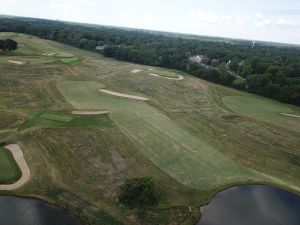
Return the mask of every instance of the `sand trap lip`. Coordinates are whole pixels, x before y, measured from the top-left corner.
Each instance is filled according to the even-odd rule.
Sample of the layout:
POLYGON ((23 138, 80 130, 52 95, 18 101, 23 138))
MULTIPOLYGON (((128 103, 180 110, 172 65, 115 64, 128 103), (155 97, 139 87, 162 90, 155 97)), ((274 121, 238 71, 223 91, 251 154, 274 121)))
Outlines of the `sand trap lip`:
POLYGON ((10 184, 0 185, 0 190, 14 190, 20 187, 26 183, 29 180, 30 176, 30 171, 28 166, 24 158, 23 153, 19 145, 15 144, 10 144, 5 146, 5 148, 9 150, 12 154, 16 162, 20 169, 22 174, 19 180, 12 184, 10 184))
POLYGON ((8 61, 8 62, 19 65, 23 65, 25 63, 23 61, 9 60, 8 61))
POLYGON ((183 80, 184 78, 184 77, 180 75, 179 74, 177 78, 173 78, 164 76, 161 76, 157 74, 153 73, 152 73, 149 75, 159 77, 172 80, 183 80))
POLYGON ((150 100, 147 98, 138 96, 125 94, 123 93, 116 92, 104 89, 99 89, 99 91, 100 91, 107 94, 115 96, 127 98, 139 100, 146 101, 150 100))
POLYGON ((296 115, 287 113, 281 113, 281 115, 293 117, 300 118, 300 115, 296 115))
POLYGON ((99 115, 106 114, 110 113, 110 111, 72 111, 72 114, 79 115, 99 115))
POLYGON ((130 72, 134 73, 138 73, 142 71, 143 70, 137 69, 135 69, 130 72))

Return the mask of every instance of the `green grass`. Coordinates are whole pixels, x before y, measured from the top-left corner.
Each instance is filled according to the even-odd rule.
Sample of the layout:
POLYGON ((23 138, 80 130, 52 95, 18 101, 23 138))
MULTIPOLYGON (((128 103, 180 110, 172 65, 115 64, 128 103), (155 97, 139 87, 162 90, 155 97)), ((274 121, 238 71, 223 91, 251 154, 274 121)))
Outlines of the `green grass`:
POLYGON ((19 179, 21 175, 21 174, 20 170, 13 157, 11 153, 7 150, 2 147, 0 147, 0 184, 8 184, 13 183, 19 179))
POLYGON ((258 179, 259 181, 260 176, 229 159, 212 146, 200 139, 195 137, 177 125, 162 113, 146 103, 122 99, 101 94, 98 90, 102 83, 90 82, 67 82, 60 83, 59 88, 63 94, 73 105, 76 109, 87 110, 96 110, 107 109, 112 111, 112 119, 119 128, 140 150, 147 157, 158 167, 183 184, 196 188, 204 190, 212 189, 219 185, 236 181, 242 181, 246 179, 258 179))
POLYGON ((150 73, 156 74, 160 76, 172 78, 178 78, 178 72, 172 71, 173 70, 161 69, 157 69, 157 68, 153 70, 149 70, 150 73))
POLYGON ((71 116, 65 116, 53 114, 46 113, 44 114, 43 114, 39 117, 42 119, 51 120, 55 121, 68 123, 72 121, 73 119, 73 117, 71 116))
MULTIPOLYGON (((300 118, 285 116, 280 113, 292 113, 297 107, 293 106, 293 109, 288 105, 283 104, 272 100, 256 96, 255 97, 243 96, 226 96, 222 100, 226 106, 236 113, 267 122, 287 129, 291 129, 295 131, 300 131, 300 118)), ((299 107, 297 111, 300 111, 299 107)))
POLYGON ((66 64, 75 62, 79 60, 77 57, 65 57, 63 58, 59 58, 59 61, 66 64))
POLYGON ((56 57, 65 58, 72 58, 75 56, 73 54, 65 52, 60 52, 55 54, 56 57))

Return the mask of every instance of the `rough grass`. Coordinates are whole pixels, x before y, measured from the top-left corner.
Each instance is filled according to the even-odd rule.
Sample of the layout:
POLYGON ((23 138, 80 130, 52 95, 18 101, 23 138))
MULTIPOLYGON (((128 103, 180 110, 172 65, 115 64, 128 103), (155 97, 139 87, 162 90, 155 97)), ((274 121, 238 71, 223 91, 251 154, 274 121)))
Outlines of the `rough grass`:
POLYGON ((45 114, 39 115, 34 116, 27 121, 26 123, 21 126, 20 126, 18 130, 20 131, 28 129, 53 128, 81 127, 84 128, 110 127, 114 125, 113 124, 112 122, 106 114, 100 115, 75 115, 69 116, 71 115, 66 113, 62 114, 61 112, 61 115, 60 115, 56 115, 56 116, 53 120, 52 115, 54 114, 50 114, 51 115, 51 119, 47 116, 46 115, 47 119, 43 118, 45 114), (71 118, 71 120, 68 119, 66 123, 65 118, 71 118), (57 117, 58 116, 59 118, 58 120, 57 117))
POLYGON ((21 65, 28 64, 36 65, 40 64, 51 63, 53 60, 45 58, 46 57, 31 57, 17 56, 19 57, 13 56, 6 56, 0 55, 0 63, 3 64, 14 65, 18 65, 10 62, 8 61, 10 60, 23 62, 23 64, 21 65))
POLYGON ((8 184, 13 183, 19 179, 21 175, 21 172, 11 153, 9 151, 2 147, 0 147, 0 184, 8 184))
POLYGON ((25 122, 25 117, 21 115, 21 114, 4 111, 0 111, 0 129, 9 129, 16 128, 24 122, 25 122))

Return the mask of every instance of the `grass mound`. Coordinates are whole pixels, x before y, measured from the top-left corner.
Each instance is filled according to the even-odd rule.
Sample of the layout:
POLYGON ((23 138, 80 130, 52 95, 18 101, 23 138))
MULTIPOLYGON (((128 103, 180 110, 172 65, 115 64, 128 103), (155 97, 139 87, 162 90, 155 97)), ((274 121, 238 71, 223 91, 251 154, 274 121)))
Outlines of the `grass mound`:
POLYGON ((46 113, 44 114, 43 114, 39 117, 43 119, 56 121, 61 122, 66 122, 68 123, 72 121, 73 119, 73 117, 69 116, 58 115, 46 113))
POLYGON ((282 114, 284 113, 288 113, 294 110, 300 111, 299 107, 292 106, 293 110, 289 105, 285 105, 276 101, 256 96, 251 97, 247 96, 229 96, 222 98, 223 103, 229 108, 233 111, 239 114, 246 116, 266 122, 285 128, 295 130, 295 131, 300 130, 299 118, 293 117, 288 117, 282 114))
POLYGON ((79 60, 77 57, 66 57, 62 58, 59 58, 59 61, 65 64, 71 63, 75 62, 79 60))
POLYGON ((150 71, 152 73, 150 74, 155 74, 159 76, 170 78, 179 78, 179 75, 177 71, 176 72, 171 70, 163 69, 154 69, 150 71))
POLYGON ((21 172, 11 153, 9 151, 2 147, 0 147, 0 183, 3 184, 8 184, 13 183, 19 179, 21 175, 21 172))

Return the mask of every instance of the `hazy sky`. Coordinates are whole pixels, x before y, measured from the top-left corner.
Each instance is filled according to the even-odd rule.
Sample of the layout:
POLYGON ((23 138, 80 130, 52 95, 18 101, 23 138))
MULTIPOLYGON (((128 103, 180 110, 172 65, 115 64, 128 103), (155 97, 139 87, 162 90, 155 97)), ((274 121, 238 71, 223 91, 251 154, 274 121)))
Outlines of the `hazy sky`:
POLYGON ((137 28, 141 28, 165 31, 170 31, 197 34, 250 39, 300 44, 300 0, 193 0, 84 0, 0 0, 1 3, 0 14, 14 15, 32 17, 44 18, 109 25, 122 26, 137 28))

